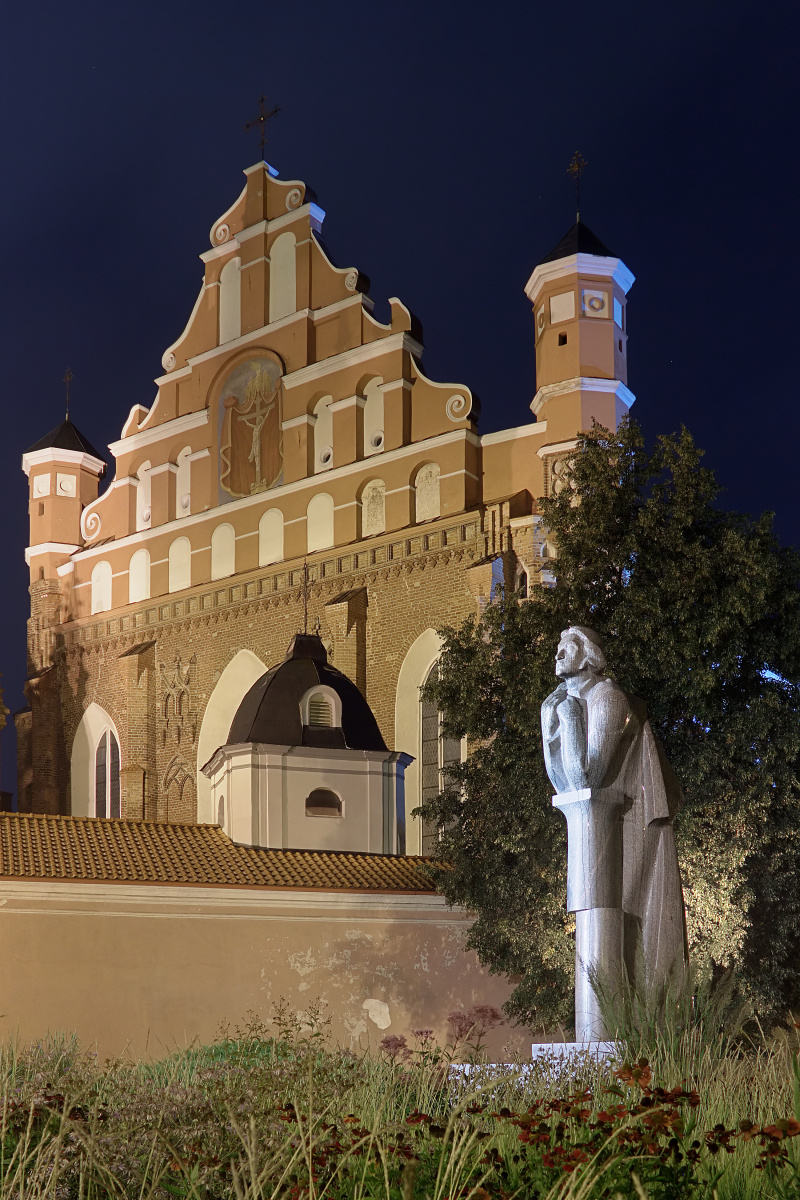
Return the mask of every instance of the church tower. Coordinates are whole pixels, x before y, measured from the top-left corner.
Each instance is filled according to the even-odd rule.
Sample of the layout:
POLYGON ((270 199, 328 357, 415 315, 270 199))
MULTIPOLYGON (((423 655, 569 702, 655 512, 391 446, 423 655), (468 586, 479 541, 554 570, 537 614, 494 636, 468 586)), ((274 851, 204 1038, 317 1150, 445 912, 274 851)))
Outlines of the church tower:
POLYGON ((537 420, 548 422, 548 442, 574 437, 574 431, 591 429, 593 419, 614 430, 635 399, 627 386, 627 294, 635 278, 621 260, 613 255, 579 218, 557 246, 536 266, 524 290, 534 306, 537 392, 530 406, 537 420))
POLYGON ((83 543, 80 526, 83 509, 98 497, 99 481, 106 468, 105 460, 68 418, 30 448, 23 456, 23 469, 29 480, 30 541, 25 555, 31 574, 31 584, 57 578, 58 568, 64 565, 83 543))

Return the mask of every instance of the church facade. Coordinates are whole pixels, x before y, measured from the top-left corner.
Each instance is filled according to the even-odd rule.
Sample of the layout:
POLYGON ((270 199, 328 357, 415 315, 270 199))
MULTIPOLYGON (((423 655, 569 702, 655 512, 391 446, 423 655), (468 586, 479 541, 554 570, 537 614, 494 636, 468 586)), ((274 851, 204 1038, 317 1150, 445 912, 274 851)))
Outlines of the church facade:
POLYGON ((324 213, 304 183, 284 180, 264 161, 246 170, 242 194, 211 227, 202 288, 182 334, 164 353, 154 402, 121 415, 121 436, 102 453, 67 420, 24 454, 30 510, 29 708, 18 715, 20 812, 180 823, 222 824, 212 763, 247 692, 283 657, 298 631, 318 635, 331 666, 352 680, 369 704, 389 753, 404 755, 404 792, 388 851, 424 853, 430 835, 411 814, 424 797, 439 790, 441 772, 463 749, 440 735, 438 713, 420 702, 419 689, 436 665, 441 625, 458 623, 489 601, 497 582, 530 589, 551 583, 546 532, 540 525, 535 499, 559 486, 559 467, 593 419, 613 428, 632 402, 626 375, 626 297, 634 277, 583 225, 577 223, 527 281, 538 364, 531 418, 512 429, 480 435, 478 401, 466 385, 432 381, 423 372, 420 324, 400 300, 391 298, 389 324, 376 321, 365 275, 332 265, 320 236, 324 213), (113 459, 110 483, 98 491, 113 459))

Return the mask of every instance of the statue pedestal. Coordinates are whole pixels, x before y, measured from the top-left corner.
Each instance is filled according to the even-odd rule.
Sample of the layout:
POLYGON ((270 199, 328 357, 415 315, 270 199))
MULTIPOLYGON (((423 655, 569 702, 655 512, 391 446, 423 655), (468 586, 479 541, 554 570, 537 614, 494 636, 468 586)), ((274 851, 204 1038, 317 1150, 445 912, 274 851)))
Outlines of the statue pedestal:
POLYGON ((577 1042, 606 1041, 609 1037, 591 981, 592 974, 604 985, 613 989, 622 979, 623 957, 622 864, 622 817, 628 805, 624 793, 615 789, 583 789, 553 796, 552 805, 563 812, 567 821, 568 845, 567 910, 576 914, 575 1022, 577 1042))

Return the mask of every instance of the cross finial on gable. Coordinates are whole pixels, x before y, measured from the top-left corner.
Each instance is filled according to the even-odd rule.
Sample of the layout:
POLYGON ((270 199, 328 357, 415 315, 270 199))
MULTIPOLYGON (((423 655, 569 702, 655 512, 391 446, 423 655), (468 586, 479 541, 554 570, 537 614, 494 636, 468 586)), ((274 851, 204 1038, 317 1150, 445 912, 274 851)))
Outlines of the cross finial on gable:
POLYGON ((265 156, 265 149, 267 140, 266 135, 266 128, 267 122, 278 114, 280 109, 277 105, 273 107, 271 111, 266 112, 266 98, 262 94, 259 99, 259 114, 251 120, 247 122, 244 128, 248 132, 252 129, 258 127, 259 131, 260 147, 260 154, 262 162, 265 156))

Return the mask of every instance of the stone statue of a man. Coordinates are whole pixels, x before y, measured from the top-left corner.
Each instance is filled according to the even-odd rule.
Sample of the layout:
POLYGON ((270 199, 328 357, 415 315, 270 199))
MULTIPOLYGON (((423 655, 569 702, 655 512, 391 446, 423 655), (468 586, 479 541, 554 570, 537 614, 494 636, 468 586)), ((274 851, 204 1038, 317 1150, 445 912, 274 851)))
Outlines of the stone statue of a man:
MULTIPOLYGON (((618 798, 622 825, 621 850, 621 891, 623 958, 631 982, 636 976, 637 946, 641 947, 648 986, 664 984, 686 963, 686 936, 681 882, 672 821, 682 802, 681 789, 647 722, 645 704, 602 673, 606 663, 600 637, 591 629, 575 625, 562 632, 554 669, 561 682, 542 704, 541 715, 544 754, 547 774, 559 795, 593 788, 593 794, 618 798)), ((581 870, 592 869, 590 847, 585 849, 581 870)))

